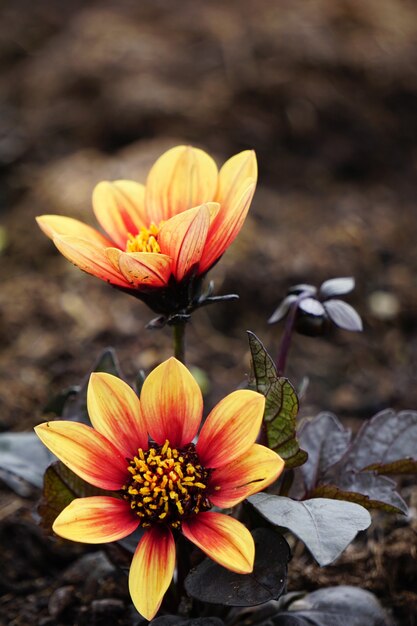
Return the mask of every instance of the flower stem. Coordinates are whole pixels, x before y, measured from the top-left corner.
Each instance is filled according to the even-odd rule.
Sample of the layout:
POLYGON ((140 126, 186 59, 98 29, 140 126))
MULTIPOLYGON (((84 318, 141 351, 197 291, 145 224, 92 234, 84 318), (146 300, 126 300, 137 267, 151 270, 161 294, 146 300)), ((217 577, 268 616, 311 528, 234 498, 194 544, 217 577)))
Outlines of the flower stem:
POLYGON ((173 326, 174 356, 185 365, 185 323, 178 323, 173 326))
POLYGON ((279 375, 283 376, 285 371, 286 363, 289 351, 291 345, 292 335, 294 329, 294 325, 299 302, 298 300, 293 303, 287 316, 284 331, 282 336, 276 364, 277 370, 279 375))

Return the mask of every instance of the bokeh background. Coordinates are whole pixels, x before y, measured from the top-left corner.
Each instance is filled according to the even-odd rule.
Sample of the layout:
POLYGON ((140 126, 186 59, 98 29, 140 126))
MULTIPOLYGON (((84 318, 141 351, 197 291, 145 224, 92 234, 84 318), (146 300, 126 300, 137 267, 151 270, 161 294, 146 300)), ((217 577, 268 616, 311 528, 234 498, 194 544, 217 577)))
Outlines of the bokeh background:
POLYGON ((297 336, 291 350, 288 374, 296 385, 306 376, 311 380, 301 408, 304 416, 326 408, 345 418, 367 419, 383 407, 417 408, 417 245, 416 171, 417 167, 417 4, 412 0, 184 0, 122 1, 44 1, 15 0, 3 3, 0 12, 0 278, 0 373, 1 397, 0 430, 22 430, 38 423, 49 395, 81 380, 105 346, 115 345, 125 376, 133 378, 140 367, 148 370, 172 353, 170 331, 151 332, 144 328, 153 315, 145 306, 71 266, 37 228, 33 218, 42 213, 65 214, 94 224, 90 197, 94 185, 102 179, 129 178, 144 182, 150 165, 165 149, 180 143, 194 144, 210 152, 219 163, 242 149, 255 148, 259 162, 259 184, 247 222, 237 241, 211 273, 218 293, 238 292, 241 300, 197 311, 188 330, 188 361, 207 373, 209 406, 244 381, 250 366, 245 331, 252 329, 275 354, 282 328, 268 326, 266 321, 291 284, 302 282, 320 283, 331 277, 353 275, 358 287, 348 299, 364 318, 364 334, 337 331, 324 340, 297 336))

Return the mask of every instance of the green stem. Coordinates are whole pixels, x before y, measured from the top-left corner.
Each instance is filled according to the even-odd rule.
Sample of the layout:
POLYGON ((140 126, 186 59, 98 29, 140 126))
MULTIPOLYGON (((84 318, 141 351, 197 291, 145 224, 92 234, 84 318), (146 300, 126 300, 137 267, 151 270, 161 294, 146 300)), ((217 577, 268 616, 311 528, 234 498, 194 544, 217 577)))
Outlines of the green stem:
POLYGON ((173 326, 174 356, 185 365, 185 323, 178 323, 173 326))

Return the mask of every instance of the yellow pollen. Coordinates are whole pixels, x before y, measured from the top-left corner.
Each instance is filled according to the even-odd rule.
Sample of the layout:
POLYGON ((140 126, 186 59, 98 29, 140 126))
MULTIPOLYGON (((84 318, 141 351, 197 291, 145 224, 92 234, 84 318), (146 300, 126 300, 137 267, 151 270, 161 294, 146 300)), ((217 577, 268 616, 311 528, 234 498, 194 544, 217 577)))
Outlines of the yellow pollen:
POLYGON ((138 234, 134 235, 130 233, 128 235, 128 239, 126 243, 126 252, 145 252, 160 253, 161 250, 157 240, 160 228, 162 225, 157 226, 152 222, 148 228, 142 226, 140 229, 138 234))
POLYGON ((140 525, 145 528, 157 523, 164 523, 175 529, 179 529, 183 520, 200 512, 210 509, 211 505, 206 494, 210 470, 206 469, 200 464, 194 444, 189 444, 184 448, 180 450, 171 447, 168 440, 161 446, 154 444, 147 450, 139 449, 137 453, 128 464, 126 482, 122 489, 122 497, 128 501, 132 510, 140 519, 140 525))

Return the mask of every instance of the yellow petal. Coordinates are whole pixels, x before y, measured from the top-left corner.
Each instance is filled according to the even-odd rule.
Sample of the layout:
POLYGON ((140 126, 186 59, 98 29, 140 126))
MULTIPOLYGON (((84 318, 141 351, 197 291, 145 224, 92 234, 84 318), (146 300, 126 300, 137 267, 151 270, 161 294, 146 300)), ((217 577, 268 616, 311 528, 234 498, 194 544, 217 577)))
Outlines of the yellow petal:
POLYGON ((243 455, 255 442, 261 426, 265 403, 265 397, 257 392, 246 390, 238 390, 228 395, 215 406, 202 427, 197 444, 197 451, 202 464, 206 467, 213 468, 220 467, 243 455))
POLYGON ((164 254, 158 253, 144 252, 122 253, 118 257, 118 263, 122 274, 131 286, 139 289, 145 287, 163 287, 167 285, 171 272, 171 258, 164 254))
POLYGON ((74 422, 61 420, 63 421, 48 422, 38 425, 35 429, 36 433, 49 450, 76 474, 91 484, 100 488, 108 490, 119 490, 125 482, 128 475, 126 460, 118 450, 102 435, 86 425, 74 422))
POLYGON ((182 531, 185 536, 216 562, 230 570, 242 574, 247 574, 253 571, 255 548, 253 539, 250 533, 242 523, 233 518, 220 513, 210 512, 204 512, 184 521, 182 525, 182 531))
POLYGON ((143 185, 130 180, 118 180, 113 182, 105 181, 100 182, 95 188, 93 192, 93 209, 97 219, 101 226, 121 249, 125 250, 127 240, 129 233, 136 235, 142 226, 149 227, 144 205, 145 189, 143 185))
POLYGON ((170 529, 163 526, 154 526, 144 534, 135 552, 129 574, 129 590, 134 604, 139 613, 148 620, 152 619, 160 607, 163 597, 171 582, 175 566, 175 543, 170 529))
POLYGON ((100 233, 97 230, 78 220, 68 217, 56 215, 43 215, 36 218, 37 223, 41 229, 48 237, 52 239, 57 235, 75 237, 88 240, 93 242, 100 246, 105 247, 113 245, 111 241, 100 233))
POLYGON ((211 157, 202 150, 188 146, 177 146, 164 153, 156 162, 151 169, 147 179, 145 197, 146 209, 150 219, 157 224, 181 212, 209 201, 213 200, 216 192, 218 172, 216 164, 211 157))
POLYGON ((87 273, 95 276, 113 285, 125 287, 130 287, 128 282, 121 273, 117 271, 108 259, 104 248, 91 241, 75 237, 65 236, 55 236, 53 240, 59 251, 71 262, 79 268, 87 273))
POLYGON ((229 206, 235 202, 236 195, 240 195, 243 188, 247 186, 246 180, 251 179, 256 185, 257 177, 257 162, 254 150, 247 150, 235 155, 225 162, 219 173, 218 183, 218 187, 215 199, 227 210, 229 206))
POLYGON ((168 220, 161 229, 159 235, 158 240, 162 252, 171 257, 172 261, 172 271, 177 281, 181 281, 193 267, 197 269, 202 255, 210 223, 210 212, 208 206, 204 204, 198 207, 195 207, 177 215, 168 220))
POLYGON ((106 496, 95 496, 85 498, 75 499, 59 514, 53 525, 54 532, 63 538, 78 542, 91 544, 111 542, 119 540, 131 534, 139 525, 139 518, 133 514, 129 505, 126 501, 106 496))
POLYGON ((200 264, 200 269, 202 273, 208 270, 222 255, 233 242, 242 228, 248 212, 254 193, 256 185, 253 180, 247 179, 246 186, 235 195, 227 206, 221 204, 221 208, 208 233, 205 246, 200 264))
POLYGON ((181 447, 191 442, 196 434, 202 418, 203 402, 201 391, 196 381, 186 367, 176 359, 172 357, 155 368, 146 378, 141 391, 141 404, 143 415, 147 425, 148 432, 157 443, 163 444, 167 438, 173 447, 181 447))
POLYGON ((284 469, 284 462, 278 454, 266 447, 255 443, 247 452, 233 461, 214 470, 211 475, 207 494, 212 504, 221 508, 227 508, 232 507, 251 495, 261 491, 274 482, 284 469))
POLYGON ((87 406, 90 419, 95 429, 103 435, 118 448, 124 457, 131 458, 138 453, 138 448, 147 449, 148 445, 148 439, 145 422, 142 418, 139 399, 130 386, 117 377, 107 373, 96 372, 91 374, 87 392, 87 406))

